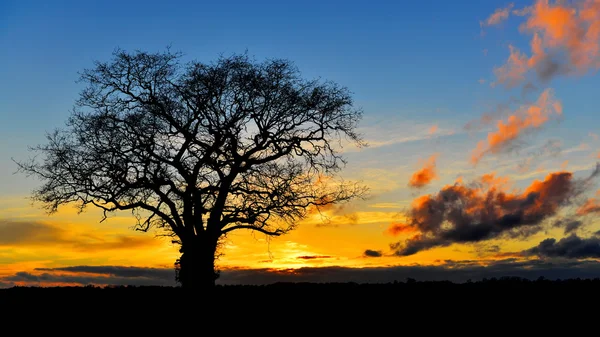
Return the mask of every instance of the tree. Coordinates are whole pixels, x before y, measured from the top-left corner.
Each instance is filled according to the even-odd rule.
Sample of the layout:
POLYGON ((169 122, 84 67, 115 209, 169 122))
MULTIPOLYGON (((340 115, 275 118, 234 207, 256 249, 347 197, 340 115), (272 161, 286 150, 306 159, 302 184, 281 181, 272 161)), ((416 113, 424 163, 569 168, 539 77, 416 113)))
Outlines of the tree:
POLYGON ((353 99, 347 89, 332 82, 302 79, 298 70, 290 61, 278 59, 257 62, 244 54, 221 58, 209 64, 193 61, 185 64, 181 62, 182 55, 168 50, 159 53, 115 51, 110 62, 96 62, 93 68, 84 70, 79 81, 86 83, 64 127, 47 134, 47 143, 31 148, 43 157, 17 163, 21 172, 41 178, 43 185, 32 192, 32 198, 42 203, 50 213, 56 212, 61 205, 76 203, 82 213, 88 204, 103 209, 105 219, 110 212, 129 210, 138 218, 136 230, 163 229, 180 247, 181 256, 177 262, 178 280, 184 288, 213 287, 219 274, 215 268, 215 255, 221 239, 230 232, 243 229, 256 231, 269 236, 279 236, 293 229, 313 209, 363 196, 367 190, 359 184, 322 178, 336 178, 345 161, 335 143, 346 140, 359 146, 365 145, 355 130, 363 112, 353 107, 353 99))

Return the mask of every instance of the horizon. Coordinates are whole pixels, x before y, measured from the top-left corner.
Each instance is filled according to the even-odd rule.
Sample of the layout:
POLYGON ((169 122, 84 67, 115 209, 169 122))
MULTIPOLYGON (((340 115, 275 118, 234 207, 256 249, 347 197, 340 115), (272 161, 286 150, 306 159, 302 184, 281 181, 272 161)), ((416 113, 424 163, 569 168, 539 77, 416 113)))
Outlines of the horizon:
POLYGON ((228 235, 216 265, 223 271, 216 284, 266 284, 280 281, 323 282, 390 282, 407 279, 463 281, 506 276, 560 278, 600 278, 600 104, 594 102, 594 90, 600 83, 600 4, 593 0, 579 0, 569 4, 544 0, 473 3, 426 2, 409 4, 321 2, 286 3, 267 1, 250 5, 237 0, 227 6, 180 1, 158 7, 159 2, 106 2, 96 5, 67 1, 55 3, 10 0, 0 4, 0 40, 7 48, 0 56, 0 93, 0 154, 4 159, 0 164, 0 287, 74 285, 176 285, 174 263, 179 256, 178 247, 155 231, 143 233, 132 230, 137 220, 129 211, 117 212, 101 223, 102 211, 89 207, 80 215, 73 207, 61 207, 57 213, 48 216, 39 204, 30 205, 29 196, 42 182, 19 173, 13 160, 27 160, 31 154, 27 148, 45 142, 45 133, 63 127, 83 86, 76 82, 79 72, 94 66, 94 61, 109 62, 113 50, 159 52, 168 47, 183 53, 183 61, 213 62, 221 56, 246 52, 258 61, 280 59, 292 61, 305 79, 322 78, 348 88, 363 116, 357 129, 369 146, 362 148, 347 144, 340 149, 348 162, 339 175, 344 179, 362 181, 370 190, 367 199, 331 205, 310 213, 293 231, 277 238, 239 230, 228 235), (449 200, 460 199, 465 204, 449 216, 449 200))

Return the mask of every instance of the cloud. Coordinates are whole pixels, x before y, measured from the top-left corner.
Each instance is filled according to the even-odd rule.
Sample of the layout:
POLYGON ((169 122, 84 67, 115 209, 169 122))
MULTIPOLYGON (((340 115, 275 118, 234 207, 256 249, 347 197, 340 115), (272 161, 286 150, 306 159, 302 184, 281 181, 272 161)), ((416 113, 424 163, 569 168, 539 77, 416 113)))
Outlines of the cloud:
POLYGON ((562 147, 561 141, 553 139, 549 139, 541 146, 533 151, 531 151, 526 155, 529 156, 517 164, 517 170, 522 173, 528 171, 533 163, 539 163, 541 157, 548 156, 556 157, 560 154, 562 150, 561 145, 562 147))
POLYGON ((415 199, 406 215, 409 219, 406 223, 419 232, 403 242, 391 244, 391 248, 395 250, 395 254, 401 256, 412 255, 420 251, 438 247, 448 246, 454 243, 473 243, 506 236, 513 237, 526 237, 539 231, 543 221, 555 215, 562 207, 572 204, 577 196, 584 192, 589 187, 591 179, 597 176, 600 170, 600 162, 591 175, 584 179, 574 179, 572 172, 557 172, 547 175, 544 180, 535 180, 523 191, 507 191, 508 180, 490 175, 486 175, 469 185, 458 182, 453 185, 446 185, 438 193, 421 196, 415 199))
POLYGON ((441 281, 464 282, 468 280, 477 281, 484 278, 519 277, 535 280, 542 276, 547 279, 592 278, 600 278, 600 263, 593 261, 565 261, 557 262, 540 260, 518 261, 511 259, 492 261, 485 265, 471 261, 445 261, 440 265, 420 265, 385 267, 367 267, 361 268, 335 267, 325 267, 317 268, 309 267, 290 270, 252 269, 225 270, 221 272, 221 276, 216 283, 223 284, 242 284, 257 285, 270 284, 278 282, 313 282, 317 283, 330 282, 387 283, 395 281, 405 281, 408 277, 420 281, 441 281))
POLYGON ((416 230, 416 228, 412 226, 402 223, 391 223, 385 232, 393 236, 397 236, 404 233, 414 233, 416 230))
POLYGON ((600 199, 596 198, 590 198, 577 210, 577 214, 580 215, 594 214, 596 213, 600 214, 600 199))
MULTIPOLYGON (((260 269, 250 269, 232 268, 222 270, 216 284, 233 285, 262 285, 280 282, 312 282, 316 283, 333 282, 381 283, 404 281, 409 277, 419 281, 440 281, 463 282, 470 280, 477 281, 484 278, 519 277, 534 280, 543 277, 550 279, 559 279, 580 278, 587 279, 600 277, 600 263, 592 260, 519 260, 511 259, 479 261, 443 261, 438 265, 421 265, 353 268, 336 266, 328 267, 309 267, 279 270, 266 268, 260 269)), ((16 284, 30 286, 86 285, 144 285, 175 286, 174 268, 152 268, 109 266, 77 266, 73 267, 40 270, 28 272, 23 271, 0 279, 0 287, 11 287, 16 284)))
POLYGON ((121 235, 101 237, 96 236, 89 233, 79 234, 71 232, 57 226, 35 221, 16 221, 0 219, 0 246, 49 246, 47 247, 59 246, 64 249, 68 249, 80 252, 93 252, 105 250, 132 249, 159 244, 159 241, 149 235, 137 234, 140 236, 129 236, 121 235))
POLYGON ((143 267, 121 266, 87 266, 74 266, 55 268, 36 268, 35 271, 54 272, 85 273, 130 278, 138 278, 142 277, 146 278, 163 279, 168 276, 171 277, 173 269, 168 269, 169 273, 163 268, 149 268, 143 267))
POLYGON ((325 196, 319 200, 315 205, 310 205, 307 209, 307 214, 318 217, 310 217, 302 222, 308 225, 308 224, 320 227, 335 227, 339 225, 353 225, 358 223, 359 219, 359 214, 353 211, 354 208, 350 205, 346 204, 341 204, 331 203, 331 196, 325 196))
POLYGON ((480 22, 481 27, 488 26, 497 25, 506 20, 507 20, 510 15, 510 12, 514 5, 515 4, 511 3, 504 8, 499 8, 485 20, 480 22))
POLYGON ((8 282, 0 281, 0 289, 2 289, 11 288, 15 286, 16 285, 12 282, 8 282))
POLYGON ((332 256, 320 255, 306 255, 302 256, 298 256, 295 258, 300 259, 306 260, 323 259, 328 259, 332 258, 332 256))
POLYGON ((563 238, 557 242, 555 238, 549 238, 542 241, 536 246, 523 252, 524 255, 535 255, 541 257, 555 258, 557 257, 573 259, 600 258, 600 238, 596 237, 585 238, 581 238, 574 234, 570 235, 570 236, 563 238))
POLYGON ((62 242, 64 241, 65 232, 63 229, 39 222, 14 221, 2 219, 0 219, 0 246, 4 246, 17 244, 21 245, 28 244, 44 244, 62 242))
POLYGON ((547 82, 557 75, 570 74, 582 75, 591 70, 597 70, 600 66, 600 3, 596 0, 587 0, 571 2, 560 1, 551 3, 547 0, 537 0, 534 5, 520 10, 513 11, 512 13, 525 17, 525 21, 520 27, 521 32, 531 34, 530 45, 531 55, 527 56, 512 45, 509 46, 510 55, 505 64, 494 69, 497 78, 497 82, 511 88, 524 81, 531 69, 538 81, 547 82))
POLYGON ((421 164, 423 167, 412 174, 409 182, 409 186, 413 188, 420 188, 424 187, 430 183, 437 178, 436 165, 436 160, 439 154, 434 154, 425 161, 425 162, 421 164))
POLYGON ((92 252, 104 250, 134 249, 156 245, 161 242, 150 236, 139 236, 137 237, 120 235, 108 240, 104 240, 97 242, 81 242, 77 241, 72 243, 72 248, 77 251, 86 252, 92 252))
POLYGON ((430 135, 434 135, 438 130, 439 129, 437 125, 434 125, 429 128, 428 133, 430 135))
POLYGON ((476 148, 472 153, 471 162, 475 164, 479 162, 483 156, 489 153, 500 153, 514 148, 516 142, 526 133, 540 128, 554 116, 562 115, 562 103, 554 98, 552 90, 546 89, 540 95, 538 99, 535 103, 524 106, 510 115, 506 121, 498 120, 496 126, 496 130, 488 133, 487 140, 483 140, 479 142, 476 148))
POLYGON ((484 243, 480 243, 475 246, 474 254, 475 252, 479 257, 483 257, 491 255, 497 255, 501 252, 501 247, 498 245, 488 245, 484 243))
POLYGON ((431 140, 434 136, 439 137, 455 135, 456 133, 450 125, 441 128, 438 124, 433 126, 429 123, 414 122, 409 123, 404 119, 385 118, 377 121, 364 120, 364 126, 360 127, 358 131, 362 134, 366 143, 368 143, 368 147, 363 148, 359 148, 351 144, 343 147, 343 153, 349 153, 359 151, 368 151, 387 146, 395 145, 399 144, 431 140))
POLYGON ((400 203, 392 202, 388 202, 384 203, 377 203, 368 205, 368 207, 374 208, 393 209, 397 209, 401 205, 400 203))
POLYGON ((487 127, 500 118, 502 118, 507 112, 511 112, 509 104, 505 103, 498 103, 489 111, 482 114, 478 119, 472 120, 468 122, 464 125, 463 129, 468 132, 479 131, 487 127))
POLYGON ((382 257, 383 255, 384 254, 380 251, 376 250, 366 249, 363 254, 366 257, 382 257))
POLYGON ((74 267, 52 268, 38 268, 31 272, 18 272, 13 275, 0 279, 1 282, 8 282, 19 285, 51 286, 60 285, 86 285, 90 284, 103 286, 110 285, 140 285, 176 286, 174 268, 149 268, 135 267, 113 266, 72 266, 74 267))
POLYGON ((581 227, 582 227, 584 223, 582 221, 574 219, 560 219, 556 221, 555 221, 553 225, 553 227, 562 228, 564 229, 564 234, 568 234, 572 233, 576 231, 581 227))

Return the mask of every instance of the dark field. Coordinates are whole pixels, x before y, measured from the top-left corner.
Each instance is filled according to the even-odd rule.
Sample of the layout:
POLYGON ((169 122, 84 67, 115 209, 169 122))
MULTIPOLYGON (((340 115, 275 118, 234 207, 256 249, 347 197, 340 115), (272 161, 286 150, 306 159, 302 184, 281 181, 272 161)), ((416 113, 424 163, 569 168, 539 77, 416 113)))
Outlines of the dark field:
POLYGON ((555 332, 555 325, 569 325, 573 331, 586 325, 573 325, 574 322, 595 322, 597 304, 600 299, 600 279, 589 280, 533 281, 511 278, 459 284, 447 282, 401 282, 386 284, 363 284, 347 283, 325 284, 302 283, 290 284, 281 283, 264 286, 218 286, 210 293, 196 293, 173 287, 113 287, 109 288, 89 287, 41 288, 18 287, 0 290, 1 317, 4 323, 25 326, 29 332, 38 330, 42 333, 67 329, 75 334, 83 326, 87 326, 84 336, 91 336, 102 331, 111 336, 115 334, 156 335, 180 334, 180 330, 189 331, 199 324, 208 324, 210 330, 194 335, 215 335, 215 328, 220 336, 240 332, 246 334, 267 333, 281 335, 307 334, 318 329, 318 335, 363 334, 373 335, 386 334, 390 326, 400 326, 404 332, 417 328, 425 335, 453 335, 453 332, 481 334, 481 325, 486 326, 487 331, 503 331, 510 334, 525 332, 540 334, 544 331, 555 332))

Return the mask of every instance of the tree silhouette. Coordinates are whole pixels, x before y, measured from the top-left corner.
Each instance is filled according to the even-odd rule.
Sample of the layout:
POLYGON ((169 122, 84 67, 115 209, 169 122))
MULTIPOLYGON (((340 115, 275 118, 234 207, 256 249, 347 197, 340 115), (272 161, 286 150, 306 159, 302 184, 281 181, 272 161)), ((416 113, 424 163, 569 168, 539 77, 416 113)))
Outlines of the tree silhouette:
POLYGON ((136 229, 146 231, 151 228, 164 229, 180 247, 181 256, 176 263, 178 279, 183 288, 212 287, 219 275, 215 268, 215 255, 221 239, 229 232, 242 229, 252 230, 271 236, 279 236, 289 231, 313 209, 363 196, 366 189, 358 184, 333 179, 346 162, 335 144, 345 140, 360 146, 365 145, 355 129, 363 113, 354 107, 352 98, 347 89, 331 82, 303 79, 290 61, 277 59, 258 62, 244 54, 218 58, 215 62, 207 64, 196 61, 181 63, 182 55, 168 50, 159 53, 115 51, 110 62, 96 62, 93 68, 82 71, 80 81, 86 84, 65 126, 47 135, 47 143, 31 148, 44 158, 17 163, 20 171, 40 178, 44 183, 33 192, 32 198, 43 203, 49 213, 56 212, 61 205, 75 203, 82 212, 89 204, 104 210, 104 220, 109 212, 129 209, 138 219, 136 229))

